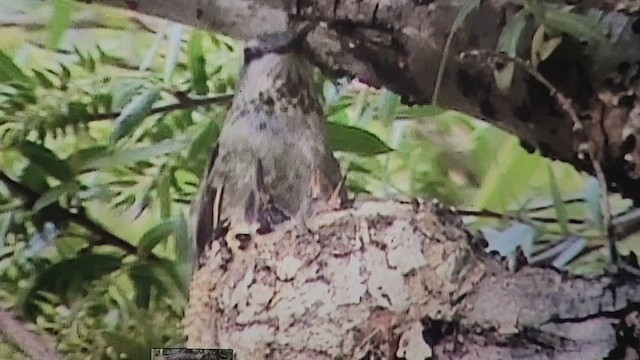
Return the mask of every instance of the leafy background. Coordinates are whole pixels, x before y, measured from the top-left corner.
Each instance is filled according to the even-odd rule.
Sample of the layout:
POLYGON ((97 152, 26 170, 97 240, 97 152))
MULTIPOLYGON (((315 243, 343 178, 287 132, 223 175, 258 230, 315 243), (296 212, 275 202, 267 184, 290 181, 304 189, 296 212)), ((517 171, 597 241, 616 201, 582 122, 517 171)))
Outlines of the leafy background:
MULTIPOLYGON (((64 0, 0 0, 0 306, 22 315, 40 331, 55 336, 59 351, 74 359, 145 359, 152 347, 175 347, 183 344, 180 322, 186 303, 190 271, 190 248, 186 230, 188 207, 225 116, 241 62, 242 44, 223 36, 131 13, 64 0)), ((465 218, 470 227, 484 233, 492 249, 507 256, 519 245, 531 261, 545 261, 581 274, 600 271, 606 261, 597 182, 567 166, 524 151, 514 137, 464 115, 432 106, 406 107, 394 93, 343 79, 325 80, 323 88, 332 144, 348 176, 348 187, 353 195, 366 193, 381 197, 429 197, 466 210, 487 210, 465 218)), ((0 358, 17 359, 26 358, 7 342, 0 341, 0 358)), ((614 197, 616 213, 629 208, 629 203, 614 197)), ((621 243, 622 252, 633 249, 634 236, 621 243)))

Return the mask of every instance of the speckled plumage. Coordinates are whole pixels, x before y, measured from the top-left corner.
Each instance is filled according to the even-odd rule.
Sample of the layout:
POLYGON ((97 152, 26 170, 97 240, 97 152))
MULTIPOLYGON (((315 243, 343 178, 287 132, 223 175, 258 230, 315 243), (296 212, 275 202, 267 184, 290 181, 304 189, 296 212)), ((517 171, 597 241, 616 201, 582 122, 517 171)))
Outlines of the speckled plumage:
MULTIPOLYGON (((319 90, 313 78, 313 66, 294 49, 268 43, 287 40, 282 36, 271 36, 251 42, 244 54, 254 56, 244 66, 238 88, 220 136, 217 149, 203 177, 199 192, 192 206, 191 227, 199 258, 213 240, 224 235, 248 235, 268 231, 272 226, 294 217, 310 215, 315 199, 328 200, 341 183, 342 178, 338 163, 327 144, 326 119, 323 113, 319 90)), ((343 200, 346 194, 342 188, 338 195, 343 200)))

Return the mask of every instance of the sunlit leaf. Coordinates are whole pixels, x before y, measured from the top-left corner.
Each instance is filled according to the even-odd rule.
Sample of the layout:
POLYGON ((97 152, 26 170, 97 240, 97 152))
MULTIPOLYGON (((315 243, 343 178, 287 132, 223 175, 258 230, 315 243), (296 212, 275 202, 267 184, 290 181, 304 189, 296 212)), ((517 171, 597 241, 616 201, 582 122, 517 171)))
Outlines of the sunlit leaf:
POLYGON ((183 33, 184 25, 176 23, 172 23, 168 36, 169 47, 165 62, 164 71, 163 75, 165 83, 168 83, 173 75, 181 50, 183 33))
POLYGON ((160 90, 154 87, 145 90, 140 94, 133 98, 131 102, 123 108, 122 112, 115 120, 114 129, 112 135, 112 141, 117 141, 131 133, 144 119, 148 114, 152 108, 153 105, 160 95, 160 90))
POLYGON ((22 71, 13 61, 6 53, 0 50, 0 83, 7 82, 15 81, 20 82, 29 82, 30 78, 25 75, 22 71))
POLYGON ((558 185, 557 181, 550 163, 548 165, 549 182, 551 197, 552 195, 553 204, 558 222, 561 229, 564 234, 569 234, 567 209, 563 200, 561 192, 558 185))
POLYGON ((202 43, 204 38, 202 30, 193 30, 189 43, 188 53, 189 57, 189 66, 191 73, 191 80, 194 91, 199 95, 204 95, 208 93, 207 78, 204 53, 202 43))
POLYGON ((24 140, 16 146, 19 152, 24 156, 32 163, 43 169, 48 174, 57 178, 62 181, 66 181, 70 180, 74 177, 74 173, 69 164, 65 161, 59 158, 51 149, 39 144, 28 140, 24 140))
POLYGON ((74 181, 65 182, 51 188, 41 195, 38 199, 33 206, 32 211, 37 212, 46 207, 58 201, 61 196, 76 192, 79 188, 78 184, 74 181))
POLYGON ((498 151, 496 157, 492 159, 490 168, 488 172, 485 176, 479 189, 474 202, 476 208, 480 209, 487 208, 495 210, 505 210, 508 204, 513 202, 515 196, 521 193, 525 189, 529 187, 529 181, 533 175, 540 171, 540 167, 544 164, 544 159, 539 156, 528 154, 520 147, 518 138, 513 138, 503 143, 498 151))
POLYGON ((138 247, 139 254, 143 257, 148 256, 155 247, 161 242, 165 240, 173 233, 174 227, 173 221, 163 221, 153 227, 143 234, 139 242, 138 247))
POLYGON ((149 353, 150 349, 147 345, 140 341, 128 335, 123 333, 109 332, 105 332, 104 335, 114 349, 120 353, 126 354, 128 359, 144 359, 149 357, 149 353))
POLYGON ((194 247, 189 237, 187 221, 181 212, 172 223, 176 242, 175 249, 176 268, 182 280, 183 285, 189 284, 191 277, 192 265, 195 259, 194 247))
POLYGON ((101 152, 97 151, 90 155, 82 159, 77 160, 78 169, 84 171, 125 165, 133 162, 146 161, 165 155, 177 152, 185 148, 188 144, 188 139, 182 138, 176 139, 168 139, 148 146, 101 152))
MULTIPOLYGON (((503 29, 498 40, 497 51, 504 52, 510 56, 515 57, 520 38, 523 30, 526 25, 527 15, 529 14, 527 10, 523 8, 511 19, 507 23, 503 29)), ((505 91, 509 89, 513 78, 514 68, 514 64, 509 61, 501 70, 494 70, 494 76, 498 89, 505 91)))
POLYGON ((400 104, 400 96, 390 91, 385 89, 380 97, 380 100, 378 112, 378 117, 383 123, 387 124, 394 120, 396 116, 396 112, 400 104))
POLYGON ((331 146, 334 151, 341 151, 354 153, 362 155, 376 155, 394 151, 388 146, 377 136, 363 129, 336 123, 328 122, 328 133, 331 146))
POLYGON ((66 31, 70 26, 72 22, 72 14, 75 6, 74 2, 67 0, 53 0, 52 15, 49 21, 48 27, 49 33, 48 43, 51 48, 55 48, 66 31))
POLYGON ((590 177, 585 186, 584 193, 584 199, 586 200, 591 218, 593 222, 597 227, 598 229, 603 230, 604 228, 604 222, 602 208, 601 204, 602 202, 602 193, 600 185, 598 181, 595 177, 590 177))

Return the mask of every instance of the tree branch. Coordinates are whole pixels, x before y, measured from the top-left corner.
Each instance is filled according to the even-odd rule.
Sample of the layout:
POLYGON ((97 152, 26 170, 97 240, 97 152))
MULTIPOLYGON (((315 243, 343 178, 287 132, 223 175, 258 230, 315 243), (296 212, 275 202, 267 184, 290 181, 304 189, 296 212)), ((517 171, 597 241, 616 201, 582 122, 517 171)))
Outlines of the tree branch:
MULTIPOLYGON (((71 212, 67 209, 61 206, 56 202, 50 205, 56 213, 60 214, 67 219, 81 226, 93 235, 98 237, 99 241, 93 245, 110 245, 120 249, 129 254, 133 255, 137 254, 138 250, 135 246, 129 243, 123 239, 105 229, 85 214, 71 212)), ((5 173, 0 170, 0 179, 7 187, 10 191, 26 199, 25 203, 34 203, 41 195, 23 184, 12 179, 5 173)), ((157 259, 156 255, 150 254, 151 258, 157 259)))
MULTIPOLYGON (((195 99, 187 97, 181 97, 178 103, 152 108, 148 115, 150 115, 178 110, 188 109, 193 107, 225 103, 229 102, 233 99, 233 95, 221 95, 217 96, 209 97, 201 99, 195 99)), ((120 115, 120 112, 112 112, 108 113, 92 114, 87 121, 91 122, 116 118, 120 115)))
POLYGON ((14 315, 7 311, 0 309, 0 334, 18 347, 21 351, 32 359, 43 360, 61 360, 64 358, 57 353, 53 347, 49 345, 45 339, 39 335, 29 330, 26 325, 18 320, 14 315))

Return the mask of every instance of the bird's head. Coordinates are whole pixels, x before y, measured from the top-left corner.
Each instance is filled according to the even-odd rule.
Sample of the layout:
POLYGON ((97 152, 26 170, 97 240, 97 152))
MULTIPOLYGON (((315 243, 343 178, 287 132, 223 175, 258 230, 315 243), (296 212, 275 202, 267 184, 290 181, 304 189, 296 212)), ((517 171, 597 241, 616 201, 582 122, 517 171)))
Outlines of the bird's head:
POLYGON ((244 63, 245 67, 259 60, 268 55, 279 55, 296 54, 301 52, 304 41, 312 26, 307 26, 297 31, 288 31, 269 33, 261 35, 253 39, 248 41, 244 50, 244 63))

